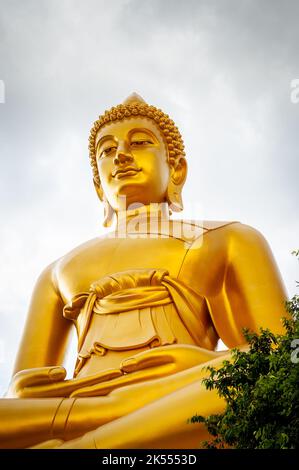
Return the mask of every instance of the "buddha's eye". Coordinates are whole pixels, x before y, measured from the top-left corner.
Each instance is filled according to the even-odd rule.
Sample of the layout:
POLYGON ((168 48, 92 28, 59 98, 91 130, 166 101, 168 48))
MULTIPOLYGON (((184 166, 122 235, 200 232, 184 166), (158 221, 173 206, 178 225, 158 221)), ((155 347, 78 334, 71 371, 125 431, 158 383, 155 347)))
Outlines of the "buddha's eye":
POLYGON ((135 146, 135 147, 139 146, 142 147, 140 146, 150 145, 154 143, 150 140, 135 140, 131 142, 131 146, 135 146))
POLYGON ((116 146, 112 146, 107 148, 106 148, 100 153, 100 157, 104 157, 108 156, 116 151, 117 147, 116 146))

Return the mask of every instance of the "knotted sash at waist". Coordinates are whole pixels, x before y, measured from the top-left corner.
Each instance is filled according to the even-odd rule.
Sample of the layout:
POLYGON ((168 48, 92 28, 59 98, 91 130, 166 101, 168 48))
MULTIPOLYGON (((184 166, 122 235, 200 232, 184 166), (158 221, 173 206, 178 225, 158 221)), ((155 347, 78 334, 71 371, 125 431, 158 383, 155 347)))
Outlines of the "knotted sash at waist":
POLYGON ((176 314, 195 344, 212 349, 215 344, 215 332, 210 323, 201 315, 204 299, 180 280, 170 277, 168 270, 158 269, 137 269, 114 273, 95 282, 90 286, 90 290, 76 295, 64 308, 63 316, 74 321, 77 329, 79 357, 87 357, 93 346, 93 352, 104 354, 106 349, 122 350, 136 348, 148 344, 152 347, 162 344, 170 344, 177 341, 171 327, 171 315, 176 314))
POLYGON ((168 291, 162 284, 161 286, 139 287, 124 289, 110 294, 103 298, 97 298, 94 304, 94 313, 101 314, 106 314, 119 313, 139 308, 144 308, 156 305, 164 305, 172 301, 168 291))

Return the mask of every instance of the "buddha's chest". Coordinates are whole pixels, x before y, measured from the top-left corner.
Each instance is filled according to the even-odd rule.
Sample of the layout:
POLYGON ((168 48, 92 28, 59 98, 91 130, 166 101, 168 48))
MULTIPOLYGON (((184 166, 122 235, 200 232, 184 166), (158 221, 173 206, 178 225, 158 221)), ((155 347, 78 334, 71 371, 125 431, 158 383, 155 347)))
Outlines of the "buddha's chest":
POLYGON ((101 239, 83 252, 79 252, 62 264, 59 273, 59 284, 62 288, 62 294, 65 300, 69 301, 73 296, 83 291, 87 291, 92 283, 106 276, 131 270, 142 269, 160 269, 167 270, 170 276, 180 279, 190 287, 203 294, 207 287, 211 282, 217 267, 215 262, 210 267, 207 259, 210 255, 210 251, 204 242, 199 242, 196 246, 182 239, 173 237, 149 236, 144 236, 120 238, 114 237, 101 239))
POLYGON ((148 268, 163 269, 167 269, 171 275, 177 277, 190 245, 184 243, 180 240, 172 238, 151 238, 130 238, 116 239, 106 245, 103 255, 101 249, 101 260, 99 270, 100 274, 112 273, 116 271, 123 271, 129 269, 148 268))

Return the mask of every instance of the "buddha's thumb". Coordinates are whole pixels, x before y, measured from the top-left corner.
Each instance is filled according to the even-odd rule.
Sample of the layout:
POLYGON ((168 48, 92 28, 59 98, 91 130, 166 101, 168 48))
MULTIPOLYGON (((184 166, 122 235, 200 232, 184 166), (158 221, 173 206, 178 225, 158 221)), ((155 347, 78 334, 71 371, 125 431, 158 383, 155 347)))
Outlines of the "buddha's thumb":
POLYGON ((13 377, 6 395, 7 398, 22 397, 22 393, 24 388, 47 384, 54 381, 63 381, 66 375, 66 370, 61 366, 52 366, 50 367, 44 367, 34 368, 22 370, 16 373, 13 377))

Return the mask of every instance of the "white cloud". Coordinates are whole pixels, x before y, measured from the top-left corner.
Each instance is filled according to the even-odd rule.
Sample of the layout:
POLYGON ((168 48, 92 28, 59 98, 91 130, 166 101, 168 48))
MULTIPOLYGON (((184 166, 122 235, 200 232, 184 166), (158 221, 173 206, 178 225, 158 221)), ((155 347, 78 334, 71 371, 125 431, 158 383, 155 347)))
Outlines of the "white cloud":
POLYGON ((2 226, 0 236, 1 257, 0 280, 2 334, 1 339, 0 385, 3 391, 7 385, 34 282, 42 268, 74 246, 101 232, 101 210, 93 190, 87 154, 87 141, 90 126, 97 115, 135 90, 143 95, 145 99, 168 112, 179 125, 186 142, 190 172, 184 193, 186 201, 198 202, 203 209, 198 218, 240 220, 261 230, 270 243, 290 292, 294 293, 297 264, 289 253, 298 246, 298 224, 296 220, 298 192, 298 130, 299 106, 290 102, 290 81, 298 76, 298 1, 235 2, 154 0, 148 1, 46 0, 0 0, 0 79, 5 82, 6 102, 0 105, 0 136, 1 142, 0 205, 2 226))

